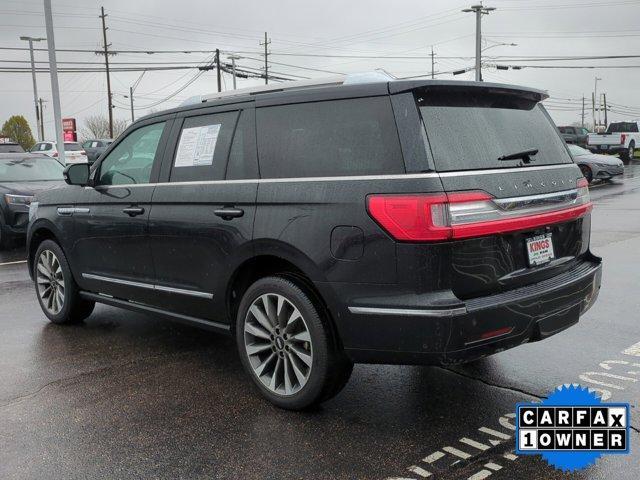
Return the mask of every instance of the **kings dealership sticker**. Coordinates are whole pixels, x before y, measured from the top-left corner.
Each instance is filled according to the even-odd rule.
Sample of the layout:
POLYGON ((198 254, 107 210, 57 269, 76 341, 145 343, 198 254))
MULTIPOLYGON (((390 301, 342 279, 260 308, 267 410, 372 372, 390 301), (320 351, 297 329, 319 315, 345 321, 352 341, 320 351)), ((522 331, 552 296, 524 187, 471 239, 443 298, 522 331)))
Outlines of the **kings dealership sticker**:
POLYGON ((565 471, 572 471, 585 468, 594 463, 602 454, 629 454, 629 403, 604 403, 592 392, 578 385, 566 385, 557 388, 548 398, 539 403, 518 403, 516 407, 516 453, 520 455, 539 454, 552 466, 565 471))

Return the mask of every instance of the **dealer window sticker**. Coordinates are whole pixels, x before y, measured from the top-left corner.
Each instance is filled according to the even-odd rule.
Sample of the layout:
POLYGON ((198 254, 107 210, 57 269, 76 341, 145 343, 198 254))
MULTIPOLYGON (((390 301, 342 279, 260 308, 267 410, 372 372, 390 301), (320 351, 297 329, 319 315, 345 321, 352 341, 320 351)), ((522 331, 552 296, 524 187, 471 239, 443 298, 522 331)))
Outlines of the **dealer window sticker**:
POLYGON ((204 126, 185 128, 182 131, 174 163, 175 167, 209 166, 213 164, 213 158, 221 126, 221 124, 215 124, 204 126))

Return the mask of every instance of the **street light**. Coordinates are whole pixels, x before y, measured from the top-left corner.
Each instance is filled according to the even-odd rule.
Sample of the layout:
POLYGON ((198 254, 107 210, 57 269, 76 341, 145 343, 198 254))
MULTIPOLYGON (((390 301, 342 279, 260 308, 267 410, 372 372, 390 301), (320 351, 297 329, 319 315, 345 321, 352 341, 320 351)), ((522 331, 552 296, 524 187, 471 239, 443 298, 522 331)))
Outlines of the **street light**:
POLYGON ((491 45, 482 49, 482 53, 483 52, 489 49, 500 46, 518 46, 518 44, 514 43, 498 43, 491 45))
POLYGON ((36 77, 33 47, 33 42, 37 42, 46 40, 46 38, 25 36, 19 36, 20 40, 28 41, 29 45, 31 67, 33 87, 34 103, 36 114, 36 118, 38 133, 39 141, 45 140, 44 139, 43 123, 41 120, 41 113, 38 104, 38 98, 36 77))
POLYGON ((134 107, 133 94, 135 90, 141 81, 146 71, 145 69, 141 74, 131 87, 130 85, 129 92, 130 92, 129 96, 125 95, 123 95, 125 99, 126 98, 130 99, 131 120, 133 124, 134 120, 135 122, 134 113, 134 107))

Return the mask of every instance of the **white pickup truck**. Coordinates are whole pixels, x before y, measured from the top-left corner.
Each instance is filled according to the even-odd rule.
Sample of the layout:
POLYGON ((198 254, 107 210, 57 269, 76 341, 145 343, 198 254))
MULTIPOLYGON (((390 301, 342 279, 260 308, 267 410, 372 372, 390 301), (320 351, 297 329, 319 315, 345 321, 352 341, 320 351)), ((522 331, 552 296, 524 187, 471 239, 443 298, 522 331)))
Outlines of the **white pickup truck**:
POLYGON ((609 125, 605 133, 589 133, 587 139, 587 143, 586 147, 591 151, 597 153, 619 153, 624 162, 626 163, 633 158, 636 147, 640 147, 640 132, 637 122, 617 122, 609 125))

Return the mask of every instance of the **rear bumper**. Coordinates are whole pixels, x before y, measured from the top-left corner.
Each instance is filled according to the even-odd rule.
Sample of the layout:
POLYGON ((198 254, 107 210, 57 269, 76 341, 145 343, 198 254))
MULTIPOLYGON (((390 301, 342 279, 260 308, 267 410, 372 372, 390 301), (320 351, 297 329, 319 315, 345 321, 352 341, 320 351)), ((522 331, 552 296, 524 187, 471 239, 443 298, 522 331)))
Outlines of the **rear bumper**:
MULTIPOLYGON (((386 307, 372 297, 365 299, 353 299, 347 314, 341 317, 338 326, 346 352, 354 362, 364 363, 419 364, 449 364, 466 362, 529 342, 541 340, 557 333, 578 322, 579 317, 591 307, 597 298, 601 281, 601 259, 591 256, 571 270, 539 283, 505 292, 452 304, 448 295, 449 306, 417 308, 414 297, 403 308, 396 300, 386 307)), ((402 295, 403 300, 408 300, 408 296, 402 295)))
POLYGON ((608 145, 606 149, 599 145, 586 145, 587 149, 594 153, 598 153, 602 154, 611 153, 613 154, 622 152, 627 150, 626 146, 620 145, 608 145))
POLYGON ((599 166, 595 172, 594 170, 594 178, 601 179, 609 179, 615 176, 623 175, 624 171, 624 167, 611 166, 603 167, 599 166))

